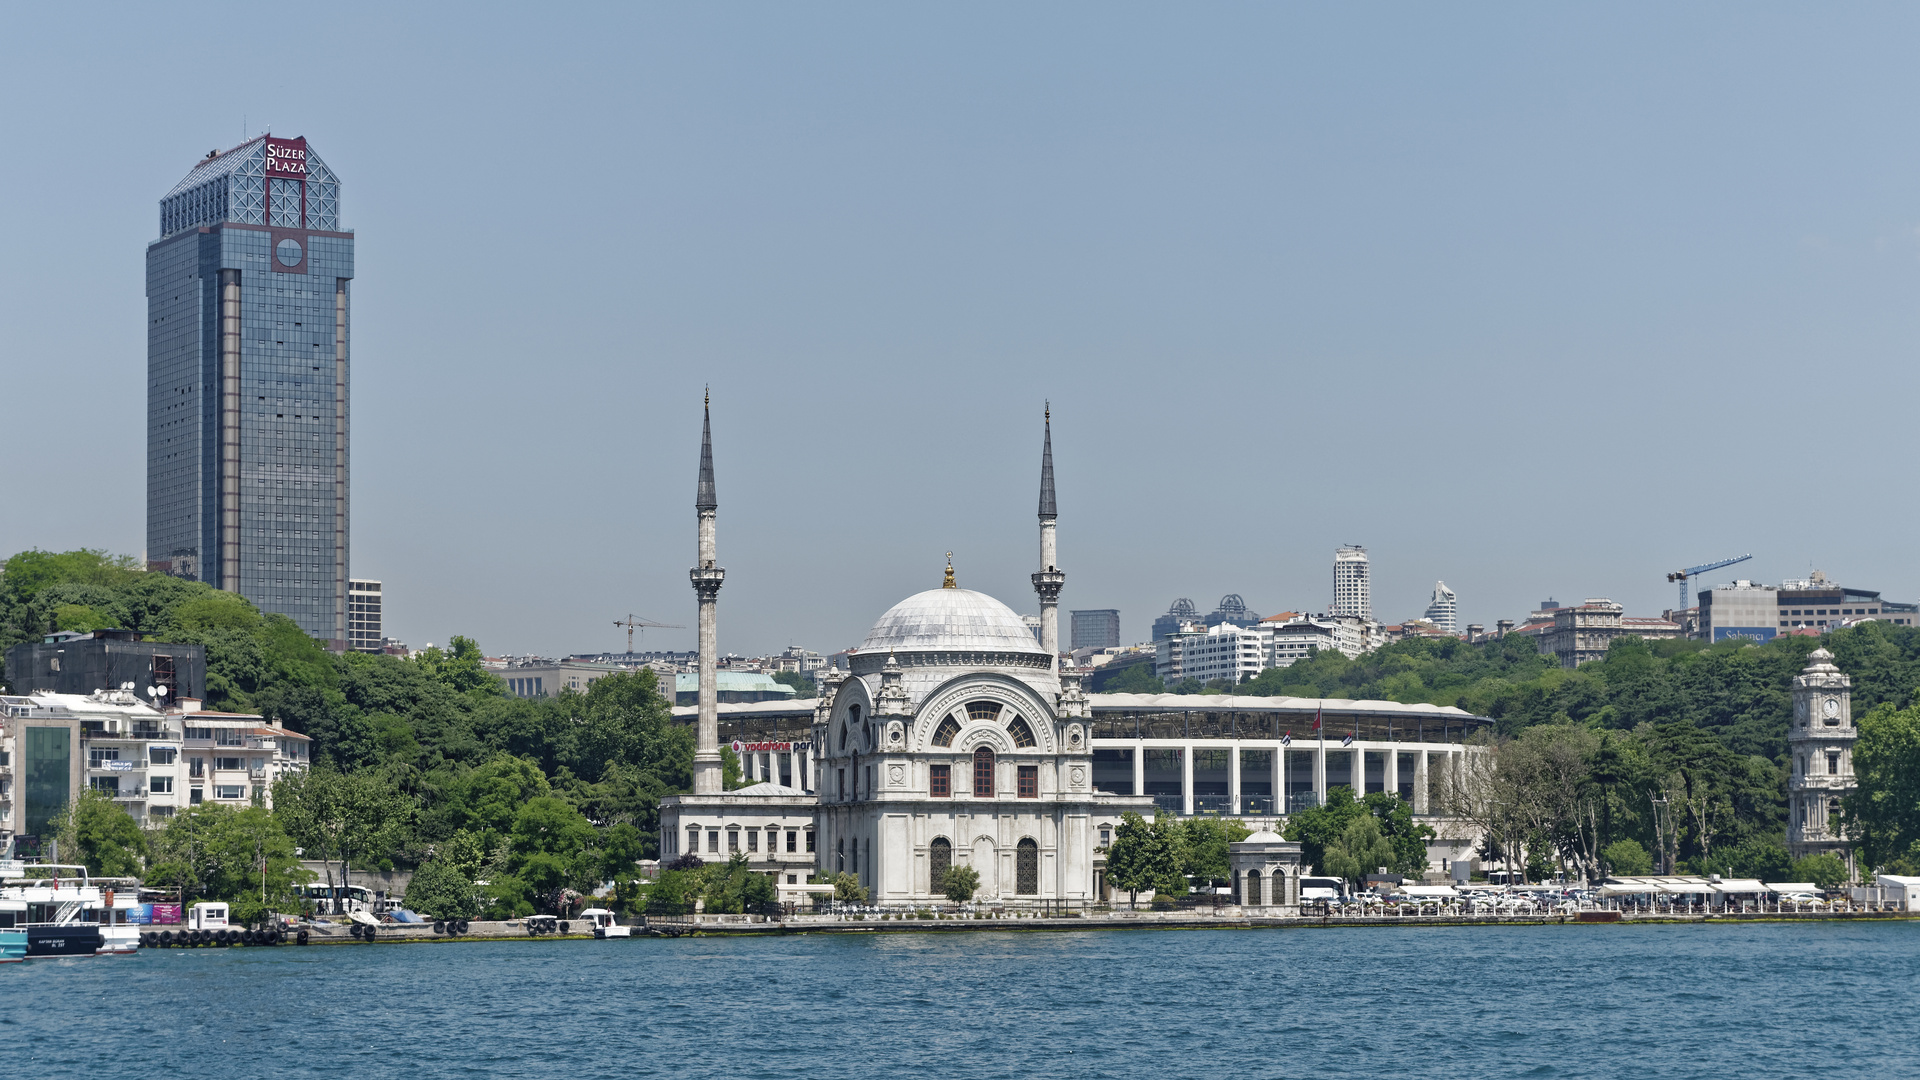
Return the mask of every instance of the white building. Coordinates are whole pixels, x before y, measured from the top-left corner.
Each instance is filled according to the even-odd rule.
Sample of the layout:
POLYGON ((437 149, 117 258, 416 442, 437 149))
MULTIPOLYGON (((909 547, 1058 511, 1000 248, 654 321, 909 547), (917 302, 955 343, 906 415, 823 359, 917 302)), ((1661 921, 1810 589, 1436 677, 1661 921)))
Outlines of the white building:
POLYGON ((1269 649, 1266 630, 1241 628, 1229 623, 1222 623, 1204 630, 1183 631, 1157 642, 1156 673, 1164 682, 1176 682, 1186 678, 1195 678, 1204 683, 1223 678, 1236 684, 1264 669, 1268 664, 1269 649))
POLYGON ((207 802, 246 807, 257 798, 270 808, 272 783, 287 771, 308 767, 310 740, 305 735, 272 725, 258 715, 205 712, 193 698, 162 711, 127 688, 83 694, 36 693, 5 698, 6 716, 0 720, 0 767, 0 792, 0 832, 39 832, 57 811, 88 788, 105 793, 144 827, 161 821, 183 808, 207 802), (66 781, 36 795, 38 805, 28 806, 12 782, 30 764, 50 776, 49 766, 66 773, 66 781), (23 737, 31 728, 47 733, 31 741, 23 737))
POLYGON ((1355 658, 1381 645, 1381 627, 1370 620, 1352 616, 1328 615, 1292 615, 1264 622, 1263 630, 1267 635, 1267 666, 1285 667, 1312 654, 1313 650, 1338 650, 1349 658, 1355 658))
POLYGON ((382 583, 376 580, 350 579, 348 583, 348 627, 347 646, 350 650, 369 653, 382 653, 387 645, 383 630, 382 583))
POLYGON ((1444 581, 1436 581, 1430 603, 1424 614, 1424 618, 1431 622, 1437 628, 1448 634, 1458 633, 1457 614, 1457 603, 1455 593, 1445 585, 1444 581))
POLYGON ((1332 614, 1357 617, 1364 620, 1371 620, 1370 591, 1370 566, 1365 547, 1349 545, 1336 549, 1334 568, 1334 597, 1332 614))

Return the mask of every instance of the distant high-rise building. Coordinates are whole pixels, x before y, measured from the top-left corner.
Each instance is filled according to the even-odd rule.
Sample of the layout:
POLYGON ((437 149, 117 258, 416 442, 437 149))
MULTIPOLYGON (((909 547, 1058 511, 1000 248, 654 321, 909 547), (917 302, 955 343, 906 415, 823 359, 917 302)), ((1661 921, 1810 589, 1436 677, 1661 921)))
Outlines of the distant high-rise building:
POLYGON ((1334 576, 1335 597, 1332 614, 1371 618, 1370 597, 1370 563, 1365 548, 1357 545, 1339 547, 1335 553, 1334 576))
POLYGON ((1204 622, 1209 627, 1226 624, 1244 628, 1257 627, 1262 617, 1248 609, 1240 594, 1228 594, 1223 596, 1215 611, 1208 615, 1204 622))
POLYGON ((207 582, 293 619, 305 632, 343 650, 348 640, 348 382, 349 284, 354 275, 354 236, 340 226, 340 182, 302 139, 262 136, 201 160, 160 202, 160 237, 147 248, 146 290, 149 303, 147 537, 150 568, 207 582))
POLYGON ((1457 605, 1455 593, 1445 585, 1444 581, 1437 581, 1432 596, 1431 601, 1424 614, 1425 618, 1433 623, 1435 627, 1449 634, 1457 632, 1457 605))
POLYGON ((1158 641, 1181 631, 1182 624, 1195 620, 1197 609, 1192 600, 1183 597, 1175 600, 1166 614, 1157 618, 1153 624, 1151 640, 1158 641))
POLYGON ((1071 612, 1071 649, 1117 647, 1120 643, 1120 620, 1118 609, 1097 609, 1093 610, 1075 610, 1071 612))
POLYGON ((350 580, 348 596, 348 648, 354 651, 377 653, 384 651, 382 605, 382 582, 370 580, 350 580))

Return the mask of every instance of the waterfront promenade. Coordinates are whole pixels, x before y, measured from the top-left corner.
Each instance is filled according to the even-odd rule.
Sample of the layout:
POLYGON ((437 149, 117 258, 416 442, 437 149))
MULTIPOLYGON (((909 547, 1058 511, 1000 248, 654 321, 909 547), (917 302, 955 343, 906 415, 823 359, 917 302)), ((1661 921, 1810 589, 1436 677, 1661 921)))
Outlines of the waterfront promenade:
MULTIPOLYGON (((883 933, 1056 932, 1134 930, 1225 930, 1405 927, 1515 927, 1519 926, 1789 923, 1920 921, 1920 915, 1891 911, 1851 910, 1793 910, 1790 904, 1757 911, 1587 909, 1578 911, 1527 913, 1468 912, 1390 913, 1384 911, 1276 916, 1252 915, 1233 909, 1170 912, 1105 910, 1050 916, 1025 912, 946 913, 937 918, 916 917, 910 913, 854 912, 794 915, 781 918, 741 915, 667 916, 635 921, 635 938, 698 936, 775 936, 801 934, 854 935, 883 933)), ((384 928, 372 944, 441 943, 512 940, 539 942, 592 939, 579 923, 571 924, 569 933, 532 935, 517 921, 471 923, 468 932, 457 937, 437 935, 428 926, 398 925, 384 928)), ((366 945, 343 927, 310 927, 310 945, 366 945)))

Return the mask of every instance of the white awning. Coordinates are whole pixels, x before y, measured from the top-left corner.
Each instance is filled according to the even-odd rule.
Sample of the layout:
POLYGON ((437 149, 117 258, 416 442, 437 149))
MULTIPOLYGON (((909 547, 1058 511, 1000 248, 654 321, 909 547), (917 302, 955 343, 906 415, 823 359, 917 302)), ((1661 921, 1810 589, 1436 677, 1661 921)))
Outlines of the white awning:
POLYGON ((1395 891, 1414 898, 1429 899, 1455 898, 1459 895, 1451 886, 1423 885, 1405 886, 1395 891))
POLYGON ((1762 893, 1770 891, 1770 887, 1755 879, 1727 879, 1713 885, 1713 890, 1718 893, 1725 894, 1737 894, 1762 893))
POLYGON ((1817 895, 1822 891, 1815 883, 1766 883, 1764 887, 1769 891, 1783 894, 1804 893, 1817 895))

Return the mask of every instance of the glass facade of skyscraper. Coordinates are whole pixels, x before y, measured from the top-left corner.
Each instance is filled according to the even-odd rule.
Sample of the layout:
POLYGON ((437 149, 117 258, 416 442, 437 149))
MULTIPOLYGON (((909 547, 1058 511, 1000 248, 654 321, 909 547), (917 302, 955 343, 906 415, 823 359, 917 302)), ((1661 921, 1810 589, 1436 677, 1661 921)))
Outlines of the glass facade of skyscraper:
POLYGON ((346 647, 349 540, 349 326, 354 237, 339 227, 340 184, 304 140, 264 136, 204 159, 161 201, 161 238, 148 247, 149 354, 148 560, 150 568, 208 582, 293 619, 304 631, 337 649, 346 647))

